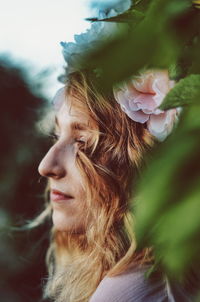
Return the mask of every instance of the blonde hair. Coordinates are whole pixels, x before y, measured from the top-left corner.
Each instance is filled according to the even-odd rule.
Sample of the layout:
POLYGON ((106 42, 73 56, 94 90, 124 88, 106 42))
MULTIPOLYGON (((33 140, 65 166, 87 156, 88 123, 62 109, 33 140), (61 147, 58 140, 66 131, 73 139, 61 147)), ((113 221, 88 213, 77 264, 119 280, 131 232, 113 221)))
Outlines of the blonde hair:
MULTIPOLYGON (((71 74, 66 87, 66 93, 71 100, 71 104, 89 116, 91 127, 92 135, 86 147, 78 152, 77 162, 86 190, 86 201, 88 212, 85 234, 75 234, 57 230, 52 227, 50 244, 46 259, 49 272, 49 277, 45 287, 44 296, 49 297, 57 302, 87 302, 102 279, 107 275, 112 276, 122 273, 132 266, 142 262, 149 261, 149 250, 144 250, 141 254, 136 253, 136 243, 134 233, 134 217, 131 211, 132 203, 134 199, 134 183, 141 166, 146 151, 150 149, 154 142, 152 137, 144 125, 135 122, 128 118, 114 99, 112 93, 105 95, 99 92, 93 82, 80 72, 71 74)), ((50 208, 48 203, 46 213, 50 214, 50 208)))

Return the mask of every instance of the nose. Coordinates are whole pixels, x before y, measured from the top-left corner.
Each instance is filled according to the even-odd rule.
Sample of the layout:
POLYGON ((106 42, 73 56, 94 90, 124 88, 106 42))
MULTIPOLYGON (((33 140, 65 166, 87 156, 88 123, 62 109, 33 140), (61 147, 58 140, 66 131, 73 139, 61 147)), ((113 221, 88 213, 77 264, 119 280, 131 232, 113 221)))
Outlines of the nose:
POLYGON ((50 178, 59 179, 65 176, 66 172, 64 165, 62 161, 61 155, 60 155, 58 150, 53 146, 48 152, 42 160, 39 165, 38 170, 39 174, 42 176, 50 178))

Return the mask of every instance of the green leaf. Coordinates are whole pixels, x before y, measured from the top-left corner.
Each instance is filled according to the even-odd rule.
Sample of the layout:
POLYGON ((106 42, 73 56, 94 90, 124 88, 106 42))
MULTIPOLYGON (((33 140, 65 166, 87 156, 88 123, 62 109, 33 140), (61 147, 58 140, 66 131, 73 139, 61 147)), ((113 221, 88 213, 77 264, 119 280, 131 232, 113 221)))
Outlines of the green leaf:
POLYGON ((158 219, 156 228, 153 239, 158 253, 164 256, 163 259, 164 265, 169 272, 173 274, 176 272, 177 276, 182 275, 187 268, 189 263, 191 266, 191 259, 198 259, 200 251, 200 244, 196 241, 200 232, 200 216, 199 212, 200 204, 200 181, 195 189, 178 203, 176 203, 158 219))
POLYGON ((193 0, 193 3, 194 7, 198 8, 199 10, 200 8, 200 1, 198 0, 193 0))
POLYGON ((161 262, 166 272, 172 274, 177 278, 184 275, 191 265, 197 261, 200 251, 200 243, 199 239, 200 233, 200 162, 199 158, 200 150, 200 105, 189 105, 183 112, 180 122, 172 135, 156 148, 148 163, 148 168, 144 170, 137 188, 134 213, 136 220, 136 236, 138 243, 138 249, 147 246, 153 246, 155 251, 156 260, 161 262))
POLYGON ((192 49, 190 49, 190 51, 187 57, 191 60, 191 65, 189 69, 189 73, 192 74, 200 74, 200 55, 199 57, 200 49, 200 10, 199 12, 199 24, 198 29, 199 27, 199 32, 198 36, 195 37, 193 41, 192 49))
POLYGON ((176 16, 180 15, 192 6, 191 0, 187 0, 175 1, 169 0, 162 2, 164 1, 158 0, 153 0, 151 3, 151 4, 147 13, 148 18, 152 18, 153 17, 157 14, 163 19, 170 19, 176 16), (161 14, 162 11, 162 16, 161 14))
POLYGON ((86 20, 94 22, 102 21, 111 22, 121 22, 132 23, 132 25, 135 25, 143 19, 145 15, 141 12, 133 9, 129 9, 129 10, 123 13, 113 17, 101 19, 95 18, 87 18, 86 20))
POLYGON ((199 132, 200 126, 200 105, 199 103, 191 106, 191 105, 184 109, 185 111, 184 118, 179 128, 179 131, 185 132, 185 130, 188 131, 194 131, 198 129, 199 132))
POLYGON ((148 165, 148 169, 144 172, 138 188, 138 194, 136 207, 137 229, 138 238, 139 242, 143 242, 145 238, 151 235, 154 230, 154 226, 156 222, 165 209, 169 207, 173 203, 175 198, 172 198, 173 194, 179 195, 177 201, 179 200, 187 188, 187 182, 185 188, 182 188, 183 178, 180 182, 178 179, 176 170, 183 166, 183 162, 188 162, 191 153, 197 148, 198 144, 196 141, 196 135, 176 134, 169 140, 164 142, 154 155, 153 160, 148 165), (177 184, 174 188, 173 184, 177 184))
POLYGON ((141 11, 146 12, 150 4, 151 4, 152 0, 132 0, 132 6, 130 7, 135 8, 136 8, 136 9, 141 11))
POLYGON ((98 69, 102 70, 102 76, 99 80, 100 82, 100 86, 105 87, 105 89, 112 87, 115 83, 123 80, 138 72, 139 70, 148 65, 160 68, 166 68, 174 62, 175 62, 177 55, 177 47, 169 37, 169 35, 162 29, 162 33, 155 31, 156 24, 152 23, 147 23, 141 24, 141 22, 135 31, 129 31, 120 38, 105 45, 84 59, 84 63, 87 64, 87 68, 92 69, 98 69))
MULTIPOLYGON (((174 27, 170 26, 174 21, 191 7, 191 2, 187 0, 180 1, 176 0, 168 0, 164 1, 158 0, 150 1, 149 9, 145 13, 145 18, 142 19, 136 27, 130 28, 119 36, 113 41, 108 41, 98 49, 84 58, 83 65, 86 64, 86 69, 97 70, 95 69, 101 70, 101 76, 98 80, 100 86, 106 90, 111 88, 116 83, 124 80, 132 76, 137 74, 140 69, 147 68, 169 68, 171 65, 176 63, 181 54, 186 37, 183 34, 179 40, 174 33, 174 27)), ((189 28, 191 20, 187 19, 186 28, 189 28)))
POLYGON ((162 104, 159 108, 163 110, 164 110, 176 107, 183 106, 191 104, 198 103, 200 104, 200 75, 191 75, 181 80, 175 85, 175 86, 167 95, 164 100, 162 104))

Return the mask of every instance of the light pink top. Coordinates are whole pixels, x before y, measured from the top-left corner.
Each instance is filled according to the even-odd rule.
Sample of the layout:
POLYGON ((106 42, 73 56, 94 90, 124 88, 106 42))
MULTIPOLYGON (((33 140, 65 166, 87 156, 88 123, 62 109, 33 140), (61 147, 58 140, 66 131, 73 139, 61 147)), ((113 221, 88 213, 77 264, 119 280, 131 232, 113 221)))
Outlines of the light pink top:
POLYGON ((165 277, 159 272, 155 272, 149 277, 146 276, 146 272, 150 268, 146 266, 146 267, 135 269, 127 273, 122 274, 118 276, 112 277, 106 277, 102 280, 94 293, 88 302, 186 302, 193 301, 192 296, 192 288, 185 288, 179 284, 170 284, 166 277, 165 277))

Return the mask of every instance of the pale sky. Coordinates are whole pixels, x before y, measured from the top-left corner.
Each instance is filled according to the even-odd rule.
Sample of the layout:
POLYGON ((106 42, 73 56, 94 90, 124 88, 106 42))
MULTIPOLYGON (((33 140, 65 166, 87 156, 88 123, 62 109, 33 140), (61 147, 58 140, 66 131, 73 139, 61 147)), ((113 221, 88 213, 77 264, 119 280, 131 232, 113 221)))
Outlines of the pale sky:
POLYGON ((64 62, 61 51, 60 41, 73 41, 73 36, 84 31, 90 26, 89 22, 83 19, 92 16, 89 7, 90 0, 0 0, 0 54, 7 52, 17 62, 24 62, 28 68, 32 76, 36 76, 40 72, 50 67, 53 71, 52 77, 48 78, 45 92, 48 97, 52 98, 58 88, 62 86, 57 80, 57 76, 61 73, 64 62))

